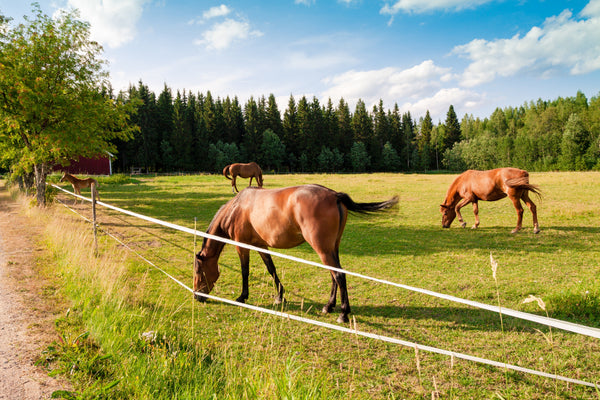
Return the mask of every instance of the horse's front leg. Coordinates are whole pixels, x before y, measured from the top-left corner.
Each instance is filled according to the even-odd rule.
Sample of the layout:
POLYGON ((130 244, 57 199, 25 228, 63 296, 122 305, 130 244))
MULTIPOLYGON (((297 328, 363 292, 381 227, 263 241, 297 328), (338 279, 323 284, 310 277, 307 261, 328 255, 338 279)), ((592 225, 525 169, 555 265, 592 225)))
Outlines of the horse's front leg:
POLYGON ((250 178, 248 187, 250 187, 252 183, 253 177, 252 175, 250 178))
POLYGON ((461 227, 464 228, 466 227, 466 223, 463 219, 462 215, 460 211, 462 207, 466 206, 470 201, 470 199, 468 198, 463 198, 455 207, 455 211, 458 217, 459 222, 461 223, 461 227))
POLYGON ((275 304, 281 304, 284 300, 284 289, 277 275, 275 266, 272 259, 270 255, 266 253, 259 252, 259 253, 265 264, 269 273, 270 273, 274 280, 275 286, 278 293, 275 299, 275 304))
POLYGON ((241 265, 242 283, 242 292, 240 296, 235 300, 244 304, 247 299, 248 299, 249 295, 248 283, 249 277, 249 250, 244 248, 237 247, 236 249, 238 253, 241 265))
POLYGON ((473 211, 475 218, 475 223, 472 227, 472 229, 477 229, 480 223, 479 217, 478 214, 478 203, 479 202, 475 201, 473 203, 473 211))

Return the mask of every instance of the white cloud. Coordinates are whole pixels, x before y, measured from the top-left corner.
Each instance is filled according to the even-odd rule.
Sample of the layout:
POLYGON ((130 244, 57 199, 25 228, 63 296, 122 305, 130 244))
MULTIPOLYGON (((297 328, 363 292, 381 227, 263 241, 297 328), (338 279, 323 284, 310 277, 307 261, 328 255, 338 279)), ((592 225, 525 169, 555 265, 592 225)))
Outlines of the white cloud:
POLYGON ((213 7, 203 13, 203 19, 206 20, 213 18, 226 16, 227 15, 231 13, 231 9, 230 9, 225 5, 223 4, 217 7, 213 7))
POLYGON ((450 105, 454 106, 458 113, 467 113, 471 112, 484 103, 485 99, 481 94, 471 91, 459 88, 443 88, 428 97, 422 98, 414 102, 407 102, 398 107, 402 110, 409 110, 413 116, 424 116, 428 110, 435 124, 438 120, 443 121, 450 105))
POLYGON ((346 65, 356 62, 356 58, 347 54, 334 52, 318 54, 308 54, 302 51, 296 51, 287 55, 284 60, 285 65, 292 69, 301 70, 317 70, 322 71, 332 67, 346 65))
POLYGON ((403 70, 391 67, 376 70, 364 71, 356 71, 352 70, 325 80, 324 83, 331 86, 324 93, 324 97, 343 98, 349 101, 361 99, 370 105, 378 102, 380 98, 389 101, 395 99, 417 98, 436 90, 441 86, 440 81, 448 80, 450 69, 436 66, 430 59, 411 68, 403 70))
POLYGON ((222 22, 214 24, 211 28, 202 34, 202 39, 196 40, 194 43, 198 45, 204 46, 208 49, 215 50, 221 50, 230 46, 234 41, 239 40, 247 39, 251 37, 259 37, 263 35, 259 30, 251 30, 250 24, 245 21, 241 21, 228 18, 222 22))
POLYGON ((445 10, 460 11, 460 10, 473 8, 488 3, 494 0, 413 0, 398 0, 392 4, 386 3, 380 11, 381 14, 394 15, 400 12, 411 13, 422 13, 437 10, 445 10))
POLYGON ((472 61, 462 75, 461 83, 465 86, 470 87, 491 81, 498 77, 507 77, 522 73, 536 73, 543 78, 565 68, 573 75, 585 74, 600 69, 600 0, 593 0, 582 11, 580 20, 573 19, 570 11, 566 10, 557 16, 548 18, 541 27, 534 27, 522 37, 517 34, 511 38, 489 41, 477 39, 453 49, 453 53, 463 56, 472 61))
POLYGON ((294 0, 295 5, 296 4, 300 4, 304 5, 309 6, 315 3, 316 0, 294 0))
POLYGON ((89 21, 91 25, 91 37, 95 40, 104 45, 115 48, 120 46, 134 39, 136 32, 136 25, 142 16, 143 7, 147 0, 68 0, 68 5, 79 10, 83 19, 89 21))

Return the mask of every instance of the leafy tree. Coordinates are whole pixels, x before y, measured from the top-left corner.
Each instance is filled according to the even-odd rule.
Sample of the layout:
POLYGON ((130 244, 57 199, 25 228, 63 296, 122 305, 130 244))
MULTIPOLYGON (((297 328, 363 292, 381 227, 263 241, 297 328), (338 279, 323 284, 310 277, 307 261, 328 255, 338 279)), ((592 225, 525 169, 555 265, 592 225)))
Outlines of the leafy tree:
POLYGON ((370 165, 370 157, 367 151, 365 144, 362 142, 355 142, 352 147, 350 154, 352 168, 354 172, 365 172, 370 165))
POLYGON ((332 150, 325 146, 323 146, 319 155, 317 158, 317 167, 320 172, 335 172, 343 167, 343 155, 336 149, 332 150))
POLYGON ((116 152, 116 147, 111 141, 116 138, 129 139, 133 129, 127 125, 132 103, 125 104, 111 97, 107 73, 103 67, 105 63, 100 57, 103 48, 89 38, 89 23, 78 20, 77 11, 62 11, 54 18, 45 15, 35 3, 33 9, 34 18, 26 17, 25 22, 14 27, 0 30, 0 136, 1 164, 9 163, 15 171, 34 172, 38 206, 45 205, 46 178, 53 164, 64 165, 78 156, 92 157, 107 151, 116 152))
POLYGON ((590 143, 589 138, 589 134, 586 130, 580 117, 576 114, 572 114, 569 119, 565 127, 561 144, 561 167, 566 170, 583 170, 589 168, 585 165, 584 158, 590 143))
POLYGON ((272 169, 279 170, 283 163, 285 156, 285 146, 277 135, 271 129, 267 129, 263 134, 263 138, 261 146, 261 154, 260 163, 264 168, 268 170, 272 169))
POLYGON ((382 166, 385 171, 398 171, 400 168, 400 158, 395 150, 389 141, 384 145, 382 152, 382 166))

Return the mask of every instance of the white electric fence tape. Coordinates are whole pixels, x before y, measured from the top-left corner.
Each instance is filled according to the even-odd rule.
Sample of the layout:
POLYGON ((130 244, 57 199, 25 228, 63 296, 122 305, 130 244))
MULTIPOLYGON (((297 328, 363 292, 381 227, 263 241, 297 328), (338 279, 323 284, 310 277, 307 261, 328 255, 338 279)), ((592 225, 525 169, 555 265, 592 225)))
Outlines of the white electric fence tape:
MULTIPOLYGON (((478 357, 437 348, 403 340, 340 326, 269 309, 259 307, 195 291, 159 267, 112 234, 105 231, 105 233, 138 256, 147 263, 165 275, 183 288, 196 295, 209 299, 252 310, 288 319, 326 328, 403 346, 484 364, 500 368, 507 369, 580 385, 591 387, 598 389, 598 385, 585 381, 547 373, 531 369, 478 357)), ((158 224, 187 232, 191 230, 179 226, 131 212, 103 203, 96 203, 111 209, 158 224)), ((269 252, 270 254, 330 269, 337 270, 334 268, 279 254, 275 252, 269 252)), ((218 237, 213 238, 223 241, 264 252, 264 249, 257 248, 218 237)), ((79 215, 88 222, 92 221, 63 204, 67 208, 79 215)), ((192 230, 191 231, 211 238, 213 236, 192 230)), ((73 194, 57 186, 52 185, 68 193, 73 194)), ((75 195, 75 196, 90 200, 81 196, 75 195)), ((366 277, 368 279, 375 279, 366 277)))
MULTIPOLYGON (((309 265, 333 271, 337 271, 364 279, 443 299, 490 311, 495 313, 500 311, 499 307, 435 292, 425 289, 418 288, 381 279, 368 276, 345 269, 340 269, 333 267, 276 252, 270 250, 249 245, 177 225, 116 207, 99 201, 96 202, 98 204, 110 209, 160 225, 191 234, 209 238, 229 244, 269 254, 274 256, 309 265)), ((589 327, 583 325, 523 312, 502 307, 502 314, 556 328, 600 339, 600 329, 589 327)), ((51 185, 69 194, 74 194, 56 185, 51 185)), ((76 197, 84 199, 91 202, 91 200, 82 196, 75 195, 76 197)))

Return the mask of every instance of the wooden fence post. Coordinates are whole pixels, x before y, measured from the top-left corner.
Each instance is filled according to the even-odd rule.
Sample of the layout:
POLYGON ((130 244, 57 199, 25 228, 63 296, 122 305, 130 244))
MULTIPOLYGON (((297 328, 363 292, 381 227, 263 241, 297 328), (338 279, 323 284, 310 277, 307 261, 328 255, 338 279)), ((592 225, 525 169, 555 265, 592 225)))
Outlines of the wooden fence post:
POLYGON ((95 184, 92 183, 90 186, 91 186, 92 208, 93 223, 94 243, 94 254, 96 255, 98 254, 97 233, 96 212, 96 207, 95 184))

